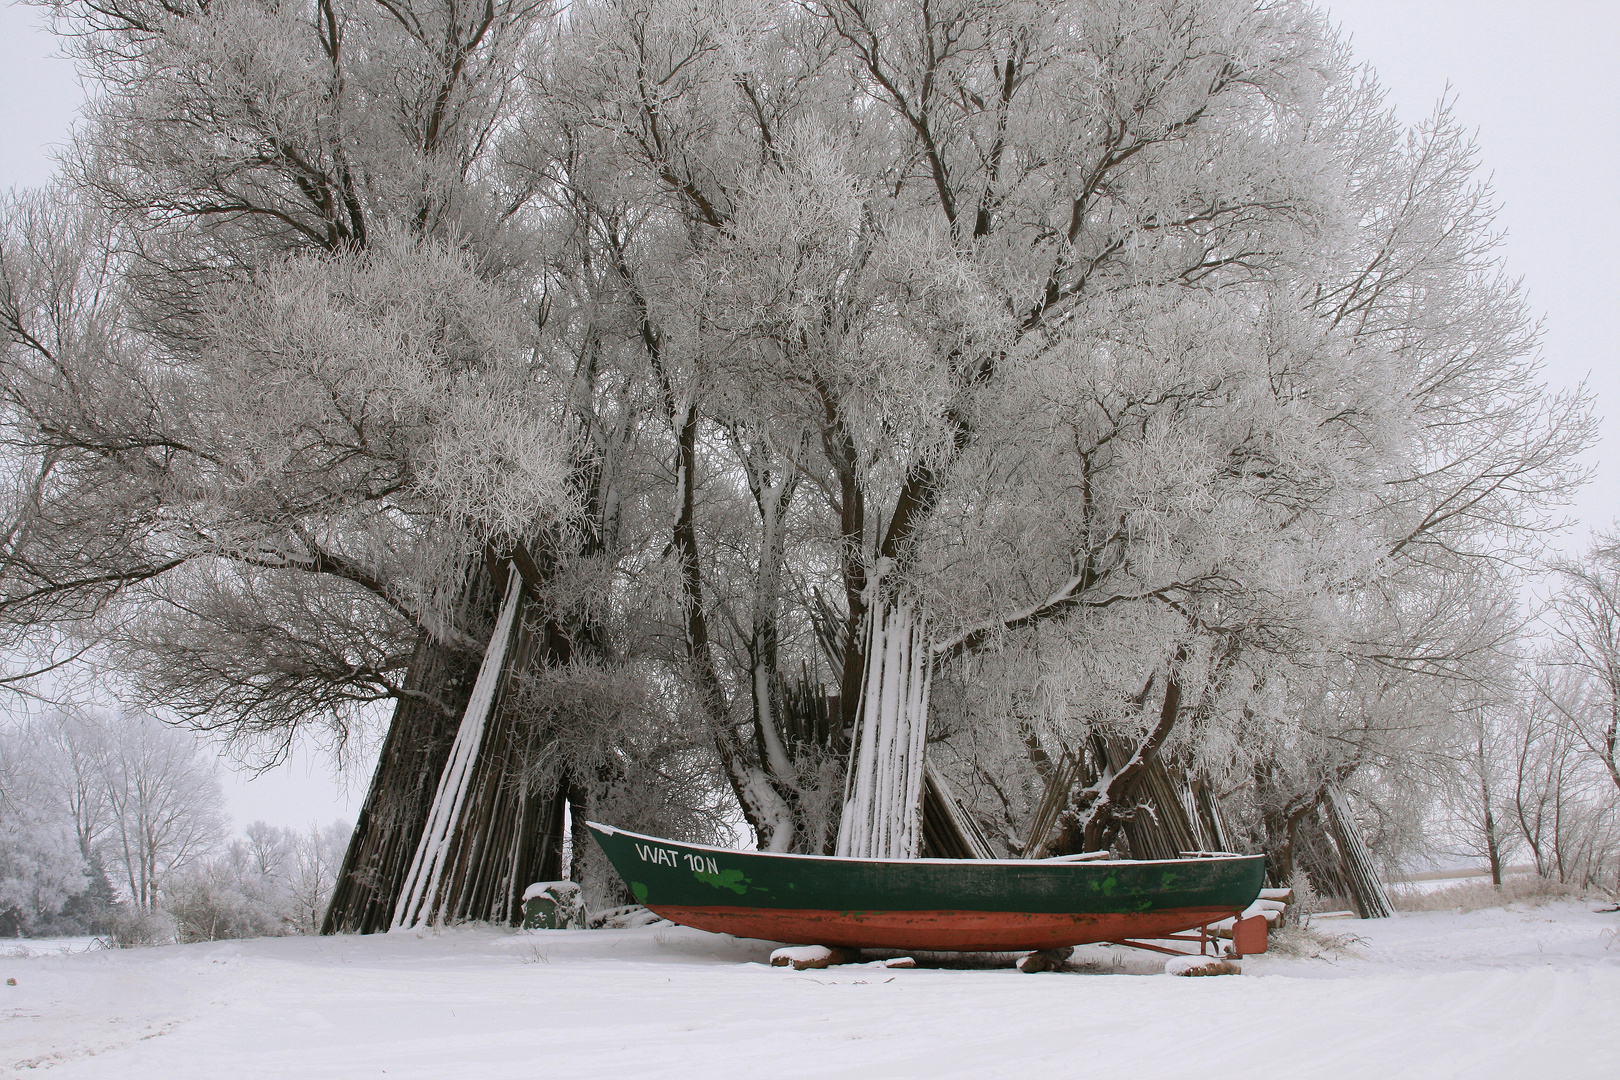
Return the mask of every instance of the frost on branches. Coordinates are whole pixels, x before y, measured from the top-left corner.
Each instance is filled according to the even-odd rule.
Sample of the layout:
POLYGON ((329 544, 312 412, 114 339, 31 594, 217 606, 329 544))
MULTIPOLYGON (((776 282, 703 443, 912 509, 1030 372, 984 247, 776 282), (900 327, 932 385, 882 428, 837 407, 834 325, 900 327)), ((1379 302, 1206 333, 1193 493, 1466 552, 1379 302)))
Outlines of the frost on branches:
MULTIPOLYGON (((99 92, 58 186, 7 203, 0 285, 9 499, 0 626, 12 644, 41 624, 80 642, 177 716, 272 756, 311 725, 340 746, 380 702, 393 712, 325 927, 371 932, 460 896, 443 917, 515 919, 526 882, 582 875, 593 902, 622 903, 575 823, 588 818, 689 839, 723 838, 738 814, 770 851, 831 851, 851 814, 850 843, 913 854, 946 816, 1001 856, 1148 844, 1148 834, 1266 850, 1279 877, 1316 874, 1327 893, 1351 828, 1381 857, 1413 849, 1447 778, 1466 770, 1464 722, 1512 651, 1511 598, 1573 487, 1595 428, 1585 391, 1549 392, 1539 381, 1534 323, 1501 262, 1490 194, 1448 109, 1404 129, 1323 15, 1299 2, 847 3, 571 4, 565 18, 534 2, 117 7, 66 2, 52 10, 99 92), (455 742, 489 664, 498 680, 472 772, 455 742), (928 645, 889 627, 926 610, 928 645), (516 587, 510 641, 495 630, 516 587), (504 838, 479 847, 475 819, 504 838)), ((1590 734, 1598 714, 1549 686, 1546 708, 1569 706, 1590 734)))

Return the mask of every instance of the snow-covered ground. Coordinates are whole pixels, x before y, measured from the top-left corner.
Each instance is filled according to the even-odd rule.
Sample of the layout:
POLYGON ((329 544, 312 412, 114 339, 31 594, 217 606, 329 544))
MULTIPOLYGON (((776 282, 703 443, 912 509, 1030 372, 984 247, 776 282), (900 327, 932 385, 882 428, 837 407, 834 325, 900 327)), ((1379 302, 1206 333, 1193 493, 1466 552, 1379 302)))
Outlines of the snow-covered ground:
POLYGON ((61 955, 89 951, 103 947, 103 940, 92 936, 25 939, 0 939, 0 959, 16 959, 36 956, 61 955))
POLYGON ((1246 959, 1242 976, 1205 978, 1112 974, 1163 969, 1149 954, 1092 946, 1076 954, 1095 973, 1026 975, 1013 970, 890 969, 856 966, 799 972, 764 965, 772 945, 661 925, 626 931, 501 932, 483 928, 391 936, 275 939, 120 951, 0 955, 0 1077, 54 1076, 166 1080, 195 1077, 343 1078, 730 1077, 1243 1077, 1253 1080, 1335 1077, 1620 1077, 1620 916, 1563 901, 1545 906, 1326 922, 1321 930, 1363 939, 1332 959, 1271 955, 1246 959))

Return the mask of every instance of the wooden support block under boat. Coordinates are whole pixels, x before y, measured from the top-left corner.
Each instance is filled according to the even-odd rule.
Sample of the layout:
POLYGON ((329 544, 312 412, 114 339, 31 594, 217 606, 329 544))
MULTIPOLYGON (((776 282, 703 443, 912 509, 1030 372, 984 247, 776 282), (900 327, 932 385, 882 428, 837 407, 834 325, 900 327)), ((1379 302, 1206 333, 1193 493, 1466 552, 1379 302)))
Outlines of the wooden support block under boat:
POLYGON ((1059 949, 1041 950, 1029 953, 1019 958, 1016 962, 1017 969, 1024 973, 1056 972, 1064 970, 1073 953, 1073 947, 1064 947, 1059 949))
POLYGON ((1264 857, 1223 855, 1167 860, 884 860, 733 851, 666 840, 589 823, 590 830, 639 903, 676 923, 738 936, 839 947, 953 951, 1048 950, 1092 942, 1161 937, 1235 916, 1255 900, 1263 883, 1264 857))
POLYGON ((789 947, 774 950, 769 958, 771 966, 791 966, 796 970, 821 969, 831 966, 859 963, 861 959, 859 950, 845 949, 814 945, 789 947))
POLYGON ((1264 953, 1267 949, 1268 921, 1262 914, 1236 920, 1232 932, 1232 951, 1234 956, 1254 955, 1264 953))
POLYGON ((1235 960, 1204 956, 1186 956, 1174 958, 1166 963, 1165 974, 1191 977, 1241 974, 1241 967, 1235 960))

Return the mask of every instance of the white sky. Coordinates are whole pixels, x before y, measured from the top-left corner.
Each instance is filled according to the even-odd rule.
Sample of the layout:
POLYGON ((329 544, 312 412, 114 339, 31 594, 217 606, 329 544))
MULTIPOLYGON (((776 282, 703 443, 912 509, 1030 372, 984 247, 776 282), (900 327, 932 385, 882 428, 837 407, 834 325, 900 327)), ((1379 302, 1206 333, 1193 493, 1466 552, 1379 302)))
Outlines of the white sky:
MULTIPOLYGON (((1510 272, 1524 277, 1533 306, 1545 315, 1546 378, 1553 386, 1570 386, 1589 378, 1603 415, 1620 416, 1620 354, 1611 328, 1620 309, 1620 5, 1612 0, 1332 0, 1331 17, 1351 35, 1357 59, 1373 64, 1401 117, 1410 123, 1428 113, 1450 85, 1458 118, 1478 132, 1483 167, 1494 183, 1508 235, 1505 249, 1510 272)), ((0 189, 41 183, 51 173, 50 147, 64 143, 83 94, 70 63, 55 56, 56 40, 39 30, 36 8, 0 7, 0 189)), ((239 826, 258 818, 295 827, 355 815, 365 784, 336 781, 318 753, 305 748, 287 765, 252 780, 237 774, 226 787, 231 811, 239 826)), ((1560 543, 1572 553, 1585 546, 1591 528, 1606 528, 1620 517, 1620 476, 1610 464, 1620 443, 1620 420, 1606 419, 1603 443, 1591 457, 1599 472, 1572 509, 1581 525, 1560 543)))

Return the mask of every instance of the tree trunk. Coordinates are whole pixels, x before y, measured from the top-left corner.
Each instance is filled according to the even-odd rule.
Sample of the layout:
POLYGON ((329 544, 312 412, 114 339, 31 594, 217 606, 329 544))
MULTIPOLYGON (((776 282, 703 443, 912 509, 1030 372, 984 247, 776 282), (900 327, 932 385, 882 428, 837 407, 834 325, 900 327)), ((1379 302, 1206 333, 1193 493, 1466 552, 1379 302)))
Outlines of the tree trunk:
POLYGON ((575 778, 568 788, 568 814, 570 858, 567 875, 570 880, 584 885, 589 847, 592 842, 586 822, 591 818, 589 790, 575 778))
POLYGON ((1489 862, 1493 884, 1499 888, 1502 883, 1502 868, 1499 847, 1493 813, 1490 804, 1490 795, 1488 786, 1482 784, 1484 799, 1484 828, 1489 862))
POLYGON ((473 686, 479 658, 452 650, 422 634, 413 653, 406 691, 430 694, 432 699, 406 696, 397 704, 369 789, 347 849, 322 926, 321 933, 371 933, 386 930, 428 816, 431 803, 456 734, 458 720, 473 686))
POLYGON ((1475 713, 1478 726, 1475 753, 1481 799, 1483 829, 1493 884, 1499 888, 1501 884, 1501 864, 1498 839, 1492 806, 1493 798, 1490 782, 1490 762, 1487 754, 1486 737, 1486 719, 1482 713, 1475 713))
MULTIPOLYGON (((523 892, 530 883, 562 879, 566 810, 572 793, 577 802, 585 793, 567 773, 532 776, 530 766, 541 748, 535 741, 542 737, 512 697, 515 676, 569 662, 575 643, 556 623, 523 616, 532 610, 514 569, 509 571, 510 625, 498 625, 485 659, 491 667, 487 707, 482 718, 474 716, 472 706, 463 722, 471 756, 459 778, 447 773, 435 799, 444 824, 419 842, 419 875, 397 905, 392 924, 399 927, 473 920, 515 924, 521 920, 523 892)), ((576 862, 581 856, 583 821, 575 816, 576 862)))
MULTIPOLYGON (((1318 807, 1323 796, 1323 790, 1320 786, 1302 795, 1296 796, 1279 807, 1262 799, 1262 820, 1266 833, 1266 849, 1268 857, 1268 879, 1274 887, 1290 887, 1296 867, 1295 854, 1298 844, 1301 825, 1318 807)), ((1271 766, 1267 762, 1256 767, 1256 788, 1262 795, 1276 792, 1271 780, 1271 766)))
MULTIPOLYGON (((1174 726, 1180 714, 1181 691, 1179 668, 1186 658, 1186 648, 1180 648, 1171 664, 1159 718, 1155 725, 1126 761, 1116 767, 1105 741, 1101 765, 1112 772, 1077 793, 1069 809, 1064 813, 1061 830, 1041 854, 1052 854, 1102 850, 1109 848, 1133 815, 1135 807, 1128 803, 1150 768, 1162 768, 1156 755, 1174 726)), ((1165 857, 1175 857, 1175 851, 1165 857)), ((1138 857, 1152 857, 1134 853, 1138 857)))
POLYGON ((925 762, 922 804, 922 842, 919 854, 922 858, 977 859, 993 858, 994 854, 977 823, 956 797, 943 777, 925 762))
POLYGON ((1384 918, 1393 916, 1393 907, 1373 865, 1357 824, 1350 813, 1336 784, 1329 784, 1322 803, 1333 839, 1339 850, 1344 877, 1350 889, 1350 898, 1361 918, 1384 918))
POLYGON ((495 861, 491 832, 513 824, 492 816, 490 774, 496 773, 495 792, 509 767, 510 738, 505 738, 496 708, 509 677, 508 659, 521 605, 521 586, 517 574, 509 571, 505 598, 447 762, 437 785, 431 809, 391 922, 394 929, 458 919, 471 877, 478 886, 482 867, 495 861))

